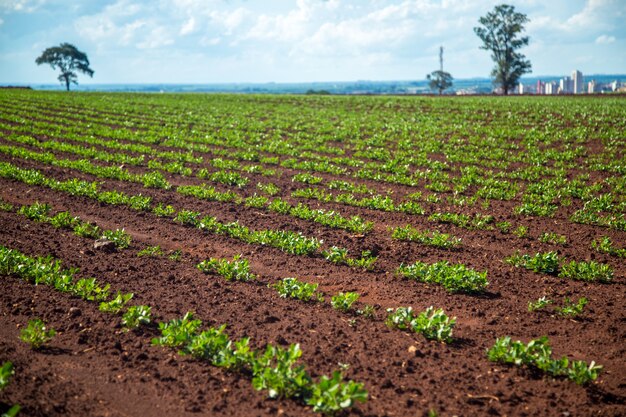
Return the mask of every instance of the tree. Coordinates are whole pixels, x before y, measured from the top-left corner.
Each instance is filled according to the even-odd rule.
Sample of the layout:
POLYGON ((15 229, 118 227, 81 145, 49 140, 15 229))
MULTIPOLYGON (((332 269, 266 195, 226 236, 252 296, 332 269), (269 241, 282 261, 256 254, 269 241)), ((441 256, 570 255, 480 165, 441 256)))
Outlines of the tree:
POLYGON ((76 70, 92 77, 95 72, 89 66, 89 61, 86 54, 78 50, 74 45, 67 43, 63 43, 56 47, 52 47, 45 49, 41 55, 36 60, 37 65, 48 64, 54 69, 58 67, 61 73, 57 79, 62 83, 64 83, 68 92, 70 89, 70 83, 78 84, 76 70))
POLYGON ((433 91, 438 90, 440 96, 446 88, 450 88, 453 84, 452 82, 453 78, 450 73, 443 71, 443 46, 441 46, 439 55, 440 65, 440 69, 432 72, 426 76, 429 81, 429 86, 433 91))
POLYGON ((531 72, 531 63, 524 55, 515 51, 528 44, 529 40, 527 36, 519 37, 524 30, 524 26, 529 20, 525 14, 515 12, 514 6, 502 4, 495 7, 493 11, 478 20, 482 27, 474 27, 474 31, 484 44, 479 48, 491 51, 491 56, 496 64, 491 74, 494 78, 494 83, 500 85, 505 95, 517 85, 519 79, 523 74, 531 72))

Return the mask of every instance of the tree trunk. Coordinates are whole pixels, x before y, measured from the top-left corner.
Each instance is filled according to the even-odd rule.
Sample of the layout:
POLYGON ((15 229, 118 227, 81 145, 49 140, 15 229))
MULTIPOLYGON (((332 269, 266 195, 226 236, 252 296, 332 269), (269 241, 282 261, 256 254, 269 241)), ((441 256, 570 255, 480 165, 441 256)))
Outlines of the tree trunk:
POLYGON ((70 80, 68 75, 66 75, 64 76, 66 85, 66 91, 70 91, 70 80))

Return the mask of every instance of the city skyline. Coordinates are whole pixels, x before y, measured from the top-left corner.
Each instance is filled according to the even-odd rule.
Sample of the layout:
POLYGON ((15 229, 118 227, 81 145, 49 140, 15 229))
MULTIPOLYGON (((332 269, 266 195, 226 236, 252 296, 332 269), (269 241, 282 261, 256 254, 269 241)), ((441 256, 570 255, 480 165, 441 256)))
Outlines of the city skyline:
MULTIPOLYGON (((93 79, 79 77, 80 84, 135 83, 240 83, 376 80, 421 80, 438 66, 438 49, 442 44, 445 49, 444 69, 456 79, 487 78, 493 65, 488 52, 479 49, 480 41, 472 31, 479 18, 502 1, 423 0, 407 1, 374 0, 366 2, 331 0, 306 0, 269 2, 234 0, 230 1, 164 0, 157 2, 122 0, 93 2, 78 4, 64 0, 0 0, 0 83, 26 83, 55 84, 57 74, 46 66, 38 67, 33 60, 47 47, 69 41, 88 54, 95 75, 93 79)), ((626 28, 619 24, 626 18, 626 3, 615 0, 557 1, 546 4, 537 0, 509 1, 531 20, 525 29, 531 44, 521 50, 533 64, 533 77, 564 75, 576 68, 584 73, 613 74, 626 72, 626 55, 615 51, 626 51, 626 28)))

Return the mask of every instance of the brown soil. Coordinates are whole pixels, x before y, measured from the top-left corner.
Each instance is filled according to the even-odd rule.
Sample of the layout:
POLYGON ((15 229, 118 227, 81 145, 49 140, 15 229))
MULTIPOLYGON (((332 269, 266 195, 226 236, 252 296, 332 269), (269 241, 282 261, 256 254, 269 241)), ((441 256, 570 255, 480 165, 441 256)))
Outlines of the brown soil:
MULTIPOLYGON (((626 336, 625 263, 617 258, 591 251, 589 241, 608 234, 619 248, 626 246, 626 233, 572 223, 567 219, 578 206, 563 209, 553 218, 524 218, 511 215, 515 203, 495 202, 488 210, 455 208, 457 212, 484 212, 494 215, 497 221, 512 220, 530 227, 530 235, 524 239, 494 231, 473 231, 430 222, 423 216, 387 213, 335 204, 319 205, 349 215, 359 214, 377 225, 373 232, 364 238, 302 220, 227 203, 205 202, 170 191, 148 190, 139 185, 106 180, 103 188, 153 196, 155 200, 216 216, 220 221, 236 221, 255 229, 287 229, 324 239, 324 246, 345 246, 353 253, 372 248, 380 255, 374 271, 366 272, 329 263, 321 257, 290 256, 274 248, 262 247, 184 227, 166 219, 120 207, 113 207, 36 186, 0 178, 0 198, 12 204, 50 203, 56 211, 67 210, 104 228, 123 228, 134 237, 131 249, 109 253, 93 250, 93 241, 10 212, 0 212, 0 244, 33 256, 50 254, 69 267, 80 267, 80 276, 93 276, 117 290, 135 293, 134 303, 152 305, 154 321, 166 321, 191 311, 207 325, 227 324, 231 337, 249 336, 254 347, 261 350, 268 343, 283 345, 299 342, 308 371, 316 378, 348 363, 347 378, 365 383, 370 399, 351 411, 358 416, 422 416, 435 409, 440 415, 617 416, 626 414, 626 336), (555 379, 531 370, 488 362, 485 352, 498 337, 506 335, 525 341, 547 334, 556 355, 597 362, 605 367, 598 381, 584 388, 564 379, 555 379), (449 294, 441 287, 398 279, 393 272, 400 262, 448 260, 488 272, 489 291, 482 295, 449 294), (616 279, 610 284, 576 282, 517 269, 503 261, 518 250, 527 253, 555 250, 569 259, 593 259, 612 265, 616 279), (362 302, 378 306, 375 320, 339 313, 327 303, 307 303, 281 298, 267 284, 292 275, 319 284, 327 299, 338 291, 358 291, 362 302), (421 336, 387 328, 384 322, 386 308, 412 305, 418 312, 432 305, 457 318, 453 343, 447 345, 426 340, 421 336), (242 253, 260 279, 257 283, 228 283, 220 277, 202 274, 194 265, 209 257, 229 258, 242 253), (391 239, 387 227, 410 224, 420 229, 436 229, 463 238, 459 250, 449 251, 391 239), (543 312, 528 313, 527 302, 545 295, 554 300, 585 297, 590 301, 582 317, 574 320, 543 312), (158 244, 166 251, 182 249, 182 260, 137 257, 138 250, 158 244), (567 235, 569 244, 561 248, 538 242, 542 230, 567 235)), ((118 318, 100 312, 97 305, 4 275, 0 280, 0 362, 12 360, 17 374, 0 395, 0 411, 15 403, 22 405, 22 416, 91 416, 212 415, 235 416, 311 415, 311 409, 290 400, 271 400, 253 388, 247 376, 233 374, 149 342, 159 331, 154 325, 125 333, 118 318), (59 332, 48 347, 36 352, 18 339, 20 328, 37 316, 59 332)), ((79 178, 95 180, 92 176, 15 159, 10 161, 20 167, 36 167, 56 179, 79 178)), ((292 188, 291 175, 273 179, 287 199, 292 188)), ((399 196, 406 194, 409 187, 377 184, 399 196)), ((169 175, 171 182, 193 184, 198 180, 169 175)), ((252 177, 251 186, 239 192, 252 195, 257 178, 252 177)))

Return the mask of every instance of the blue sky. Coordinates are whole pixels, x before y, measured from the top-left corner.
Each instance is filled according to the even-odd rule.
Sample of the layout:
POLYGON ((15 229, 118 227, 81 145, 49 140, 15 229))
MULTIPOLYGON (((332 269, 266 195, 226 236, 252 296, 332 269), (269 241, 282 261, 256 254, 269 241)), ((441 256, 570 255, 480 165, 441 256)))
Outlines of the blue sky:
MULTIPOLYGON (((478 0, 270 0, 101 0, 80 1, 58 0, 0 0, 0 83, 56 83, 56 73, 47 66, 38 66, 33 62, 46 47, 69 41, 88 54, 95 78, 79 76, 79 83, 187 83, 400 80, 424 79, 426 74, 438 68, 438 47, 444 45, 444 67, 456 78, 487 77, 493 65, 488 52, 479 49, 480 41, 472 30, 478 19, 502 1, 478 0)), ((510 0, 518 12, 526 13, 531 20, 526 29, 532 41, 523 51, 533 64, 533 75, 562 75, 578 69, 585 73, 626 73, 626 0, 510 0)))

